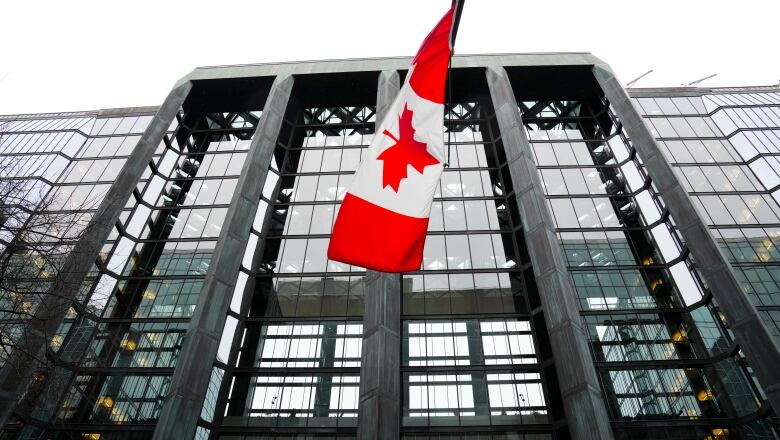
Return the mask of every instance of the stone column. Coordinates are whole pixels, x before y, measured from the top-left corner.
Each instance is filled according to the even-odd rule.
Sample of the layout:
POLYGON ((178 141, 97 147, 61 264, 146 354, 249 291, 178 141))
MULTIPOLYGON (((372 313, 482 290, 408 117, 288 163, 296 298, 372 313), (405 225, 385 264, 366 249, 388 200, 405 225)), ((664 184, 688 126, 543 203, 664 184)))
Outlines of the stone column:
POLYGON ((523 125, 520 112, 506 71, 501 67, 488 67, 487 80, 507 160, 515 195, 523 223, 524 234, 541 300, 570 433, 573 439, 612 439, 613 435, 593 361, 589 351, 587 334, 580 316, 575 292, 568 273, 561 246, 555 232, 555 225, 548 207, 544 190, 523 125))
POLYGON ((44 351, 50 339, 59 328, 90 270, 94 264, 102 247, 118 220, 122 211, 168 128, 173 121, 192 87, 189 81, 178 86, 171 91, 145 131, 80 238, 66 259, 50 290, 51 294, 43 296, 29 323, 23 330, 19 340, 24 341, 23 350, 14 351, 0 372, 0 426, 5 426, 19 400, 26 394, 32 380, 31 373, 37 369, 37 356, 44 351))
POLYGON ((726 318, 736 341, 744 353, 758 380, 766 393, 767 399, 776 412, 780 411, 780 349, 761 319, 757 310, 740 284, 731 265, 712 235, 706 223, 696 209, 686 191, 681 185, 672 167, 664 157, 650 130, 637 111, 627 93, 606 64, 600 64, 593 67, 594 75, 644 163, 647 172, 662 198, 695 261, 698 270, 726 318))
POLYGON ((270 91, 252 141, 214 252, 211 265, 206 275, 195 312, 185 337, 168 392, 154 434, 154 439, 193 438, 209 382, 240 266, 260 199, 262 190, 293 86, 293 76, 276 77, 270 91))
MULTIPOLYGON (((365 279, 366 284, 363 323, 363 340, 362 345, 357 438, 363 440, 397 440, 400 436, 400 403, 401 398, 400 381, 400 324, 401 290, 399 275, 368 270, 365 279)), ((380 73, 378 87, 376 125, 380 124, 399 91, 399 74, 395 71, 385 71, 380 73)))

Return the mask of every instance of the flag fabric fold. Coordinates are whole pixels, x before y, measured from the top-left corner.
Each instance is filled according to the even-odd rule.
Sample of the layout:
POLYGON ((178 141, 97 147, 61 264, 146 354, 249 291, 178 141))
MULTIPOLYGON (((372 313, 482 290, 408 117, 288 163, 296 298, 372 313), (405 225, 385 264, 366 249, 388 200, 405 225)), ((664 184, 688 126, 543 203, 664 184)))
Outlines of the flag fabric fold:
POLYGON ((446 158, 444 149, 443 126, 445 88, 448 65, 452 52, 452 26, 456 8, 454 4, 425 39, 411 64, 405 82, 383 120, 375 131, 375 135, 363 158, 339 211, 333 230, 328 250, 328 258, 346 263, 384 272, 404 272, 420 269, 432 200, 440 178, 446 158))

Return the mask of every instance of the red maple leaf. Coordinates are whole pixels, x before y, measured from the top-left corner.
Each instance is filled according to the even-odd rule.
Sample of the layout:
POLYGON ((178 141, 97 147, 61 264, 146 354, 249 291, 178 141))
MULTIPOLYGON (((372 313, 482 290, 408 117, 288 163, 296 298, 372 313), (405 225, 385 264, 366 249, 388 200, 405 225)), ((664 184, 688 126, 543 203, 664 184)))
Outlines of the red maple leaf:
POLYGON ((382 132, 397 143, 382 152, 376 159, 383 161, 383 188, 389 186, 397 193, 401 180, 407 178, 407 168, 409 164, 421 174, 426 166, 437 164, 441 162, 427 151, 427 144, 413 139, 416 131, 412 125, 413 113, 406 104, 399 120, 399 128, 400 134, 398 138, 386 129, 382 132))

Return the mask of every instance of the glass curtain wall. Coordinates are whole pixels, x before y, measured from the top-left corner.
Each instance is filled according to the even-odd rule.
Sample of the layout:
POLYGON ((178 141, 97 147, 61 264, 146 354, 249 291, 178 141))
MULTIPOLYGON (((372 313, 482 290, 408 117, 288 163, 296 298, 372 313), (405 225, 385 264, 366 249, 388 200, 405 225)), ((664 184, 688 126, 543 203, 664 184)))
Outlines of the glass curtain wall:
POLYGON ((96 116, 95 113, 53 114, 48 117, 0 117, 0 253, 4 256, 0 279, 0 334, 2 349, 0 353, 0 365, 4 363, 8 352, 23 342, 18 340, 19 332, 50 287, 49 280, 56 276, 62 260, 90 218, 95 207, 94 198, 99 203, 101 194, 99 190, 88 207, 84 200, 71 204, 53 196, 65 185, 63 174, 80 151, 93 130, 96 116))
MULTIPOLYGON (((353 438, 357 421, 365 270, 326 259, 330 231, 341 201, 365 150, 374 135, 374 105, 322 107, 293 102, 288 110, 263 193, 213 371, 211 384, 201 416, 198 438, 285 439, 299 435, 353 438)), ((442 431, 450 438, 462 438, 464 426, 481 438, 552 439, 553 407, 559 391, 547 389, 553 368, 541 366, 550 353, 541 353, 534 331, 539 325, 530 310, 538 305, 538 298, 529 304, 528 291, 536 295, 519 222, 507 185, 498 166, 506 163, 487 134, 483 140, 488 114, 474 101, 447 107, 450 165, 435 196, 422 269, 402 276, 402 436, 411 439, 436 437, 442 431)))
MULTIPOLYGON (((599 98, 565 99, 568 92, 533 86, 533 96, 518 101, 575 292, 617 439, 780 439, 775 414, 765 406, 764 397, 670 215, 609 103, 599 98)), ((373 99, 375 75, 366 73, 328 83, 319 75, 299 76, 283 121, 237 281, 196 434, 197 439, 251 440, 355 437, 359 394, 365 270, 326 259, 332 222, 377 123, 373 99)), ((233 79, 203 93, 180 110, 152 157, 49 348, 58 365, 38 377, 2 438, 150 439, 226 214, 260 116, 260 103, 235 106, 233 79)), ((401 276, 401 436, 405 439, 559 439, 565 421, 544 321, 501 140, 485 88, 463 80, 471 75, 466 68, 455 80, 457 98, 445 108, 448 163, 433 202, 422 268, 401 276)), ((776 87, 727 90, 645 90, 631 92, 660 147, 725 252, 771 333, 780 340, 780 93, 776 87)), ((37 243, 58 249, 49 263, 29 252, 19 254, 13 289, 0 289, 0 346, 12 345, 28 313, 35 308, 59 262, 91 218, 152 119, 154 109, 0 117, 0 184, 16 187, 16 195, 0 201, 0 252, 14 246, 19 225, 56 218, 33 228, 37 243)))
POLYGON ((590 339, 590 345, 617 437, 626 439, 729 438, 775 438, 776 430, 760 417, 761 390, 755 384, 712 299, 699 280, 686 249, 631 144, 608 105, 596 100, 538 100, 518 102, 550 205, 590 339), (665 426, 648 431, 644 422, 663 419, 665 426))
POLYGON ((527 254, 502 147, 494 142, 497 136, 491 129, 492 111, 479 100, 447 105, 445 114, 448 163, 434 197, 421 271, 403 275, 402 281, 402 437, 406 439, 440 438, 433 432, 446 433, 446 438, 523 439, 552 439, 553 406, 560 408, 554 368, 542 368, 542 362, 549 359, 544 323, 536 320, 532 309, 538 310, 538 298, 527 254))
MULTIPOLYGON (((27 203, 37 204, 37 212, 29 220, 30 229, 45 243, 58 251, 35 258, 37 273, 37 284, 43 284, 41 293, 48 293, 49 285, 45 282, 57 276, 57 262, 66 256, 73 242, 78 239, 130 154, 153 116, 148 113, 122 111, 55 115, 48 119, 30 119, 2 122, 3 129, 9 131, 2 139, 3 151, 9 155, 4 158, 19 177, 36 178, 25 196, 27 203)), ((51 396, 61 394, 75 365, 71 333, 80 333, 95 325, 84 323, 98 311, 90 299, 86 289, 80 293, 69 312, 67 322, 56 334, 50 336, 50 348, 60 362, 69 363, 68 367, 49 370, 37 376, 32 388, 17 410, 25 418, 9 425, 21 430, 21 438, 37 438, 56 410, 59 401, 51 396)), ((35 310, 35 296, 27 295, 26 300, 16 303, 27 311, 35 310)), ((94 265, 88 284, 93 282, 98 269, 94 265)), ((17 350, 25 347, 16 345, 17 350)))
POLYGON ((340 205, 365 148, 370 144, 374 132, 375 106, 365 105, 319 107, 292 102, 288 109, 269 170, 231 305, 196 437, 251 440, 299 438, 304 432, 308 438, 354 438, 358 404, 364 286, 364 269, 328 260, 326 254, 331 229, 340 205))
MULTIPOLYGON (((184 335, 193 312, 225 214, 259 116, 259 112, 185 114, 181 110, 155 152, 98 259, 67 322, 59 355, 64 363, 36 403, 37 408, 51 408, 50 422, 55 426, 44 432, 67 431, 84 438, 149 438, 159 413, 184 335)), ((98 182, 105 181, 106 190, 111 179, 106 177, 115 162, 123 161, 137 141, 137 135, 124 140, 113 137, 92 139, 64 178, 80 191, 80 185, 100 170, 98 182), (120 156, 112 159, 101 159, 106 155, 120 156), (133 144, 124 150, 125 141, 133 144)), ((99 133, 131 123, 120 117, 105 120, 99 133)))
POLYGON ((676 169, 681 182, 688 191, 737 273, 750 297, 773 336, 780 343, 780 254, 777 247, 780 243, 780 191, 780 161, 780 92, 774 90, 756 91, 744 93, 716 93, 693 96, 648 96, 635 99, 663 149, 666 158, 676 169))

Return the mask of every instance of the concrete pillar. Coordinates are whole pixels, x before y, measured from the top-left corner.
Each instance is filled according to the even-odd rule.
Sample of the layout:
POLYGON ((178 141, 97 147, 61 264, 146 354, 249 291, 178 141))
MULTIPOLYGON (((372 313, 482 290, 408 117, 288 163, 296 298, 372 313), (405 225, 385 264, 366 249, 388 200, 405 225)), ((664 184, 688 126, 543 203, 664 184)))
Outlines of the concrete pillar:
MULTIPOLYGON (((360 440, 397 440, 400 436, 400 406, 401 400, 400 377, 400 318, 401 296, 400 275, 385 273, 369 270, 366 274, 366 282, 363 323, 363 339, 362 346, 357 436, 360 440)), ((376 125, 380 124, 399 91, 399 75, 395 70, 380 73, 377 96, 377 110, 376 125)))
POLYGON ((5 426, 17 403, 26 394, 32 379, 32 372, 37 371, 36 357, 43 352, 50 338, 59 328, 72 302, 97 258, 98 254, 118 220, 122 211, 163 137, 185 100, 192 86, 189 81, 173 89, 147 128, 78 241, 64 263, 50 290, 51 294, 44 295, 29 324, 24 328, 19 340, 24 342, 23 346, 13 352, 0 372, 0 426, 5 426))
POLYGON ((214 252, 211 265, 206 275, 193 318, 187 331, 166 398, 154 434, 153 439, 193 438, 205 396, 240 266, 260 199, 262 190, 293 86, 293 76, 276 77, 270 91, 252 141, 214 252))
POLYGON ((548 207, 540 176, 536 168, 530 144, 525 132, 515 97, 506 71, 501 67, 489 67, 486 75, 502 141, 506 154, 513 187, 523 224, 524 234, 541 300, 570 433, 573 439, 612 439, 613 435, 597 376, 589 350, 587 334, 579 314, 576 295, 568 273, 561 246, 555 232, 555 225, 548 207))
POLYGON ((594 75, 646 167, 647 173, 655 185, 695 261, 698 270, 726 318, 736 341, 742 350, 776 413, 780 412, 780 348, 762 321, 759 314, 740 284, 732 267, 715 240, 706 223, 697 211, 685 189, 681 185, 672 167, 664 157, 651 132, 620 83, 606 64, 600 64, 593 67, 594 75))

